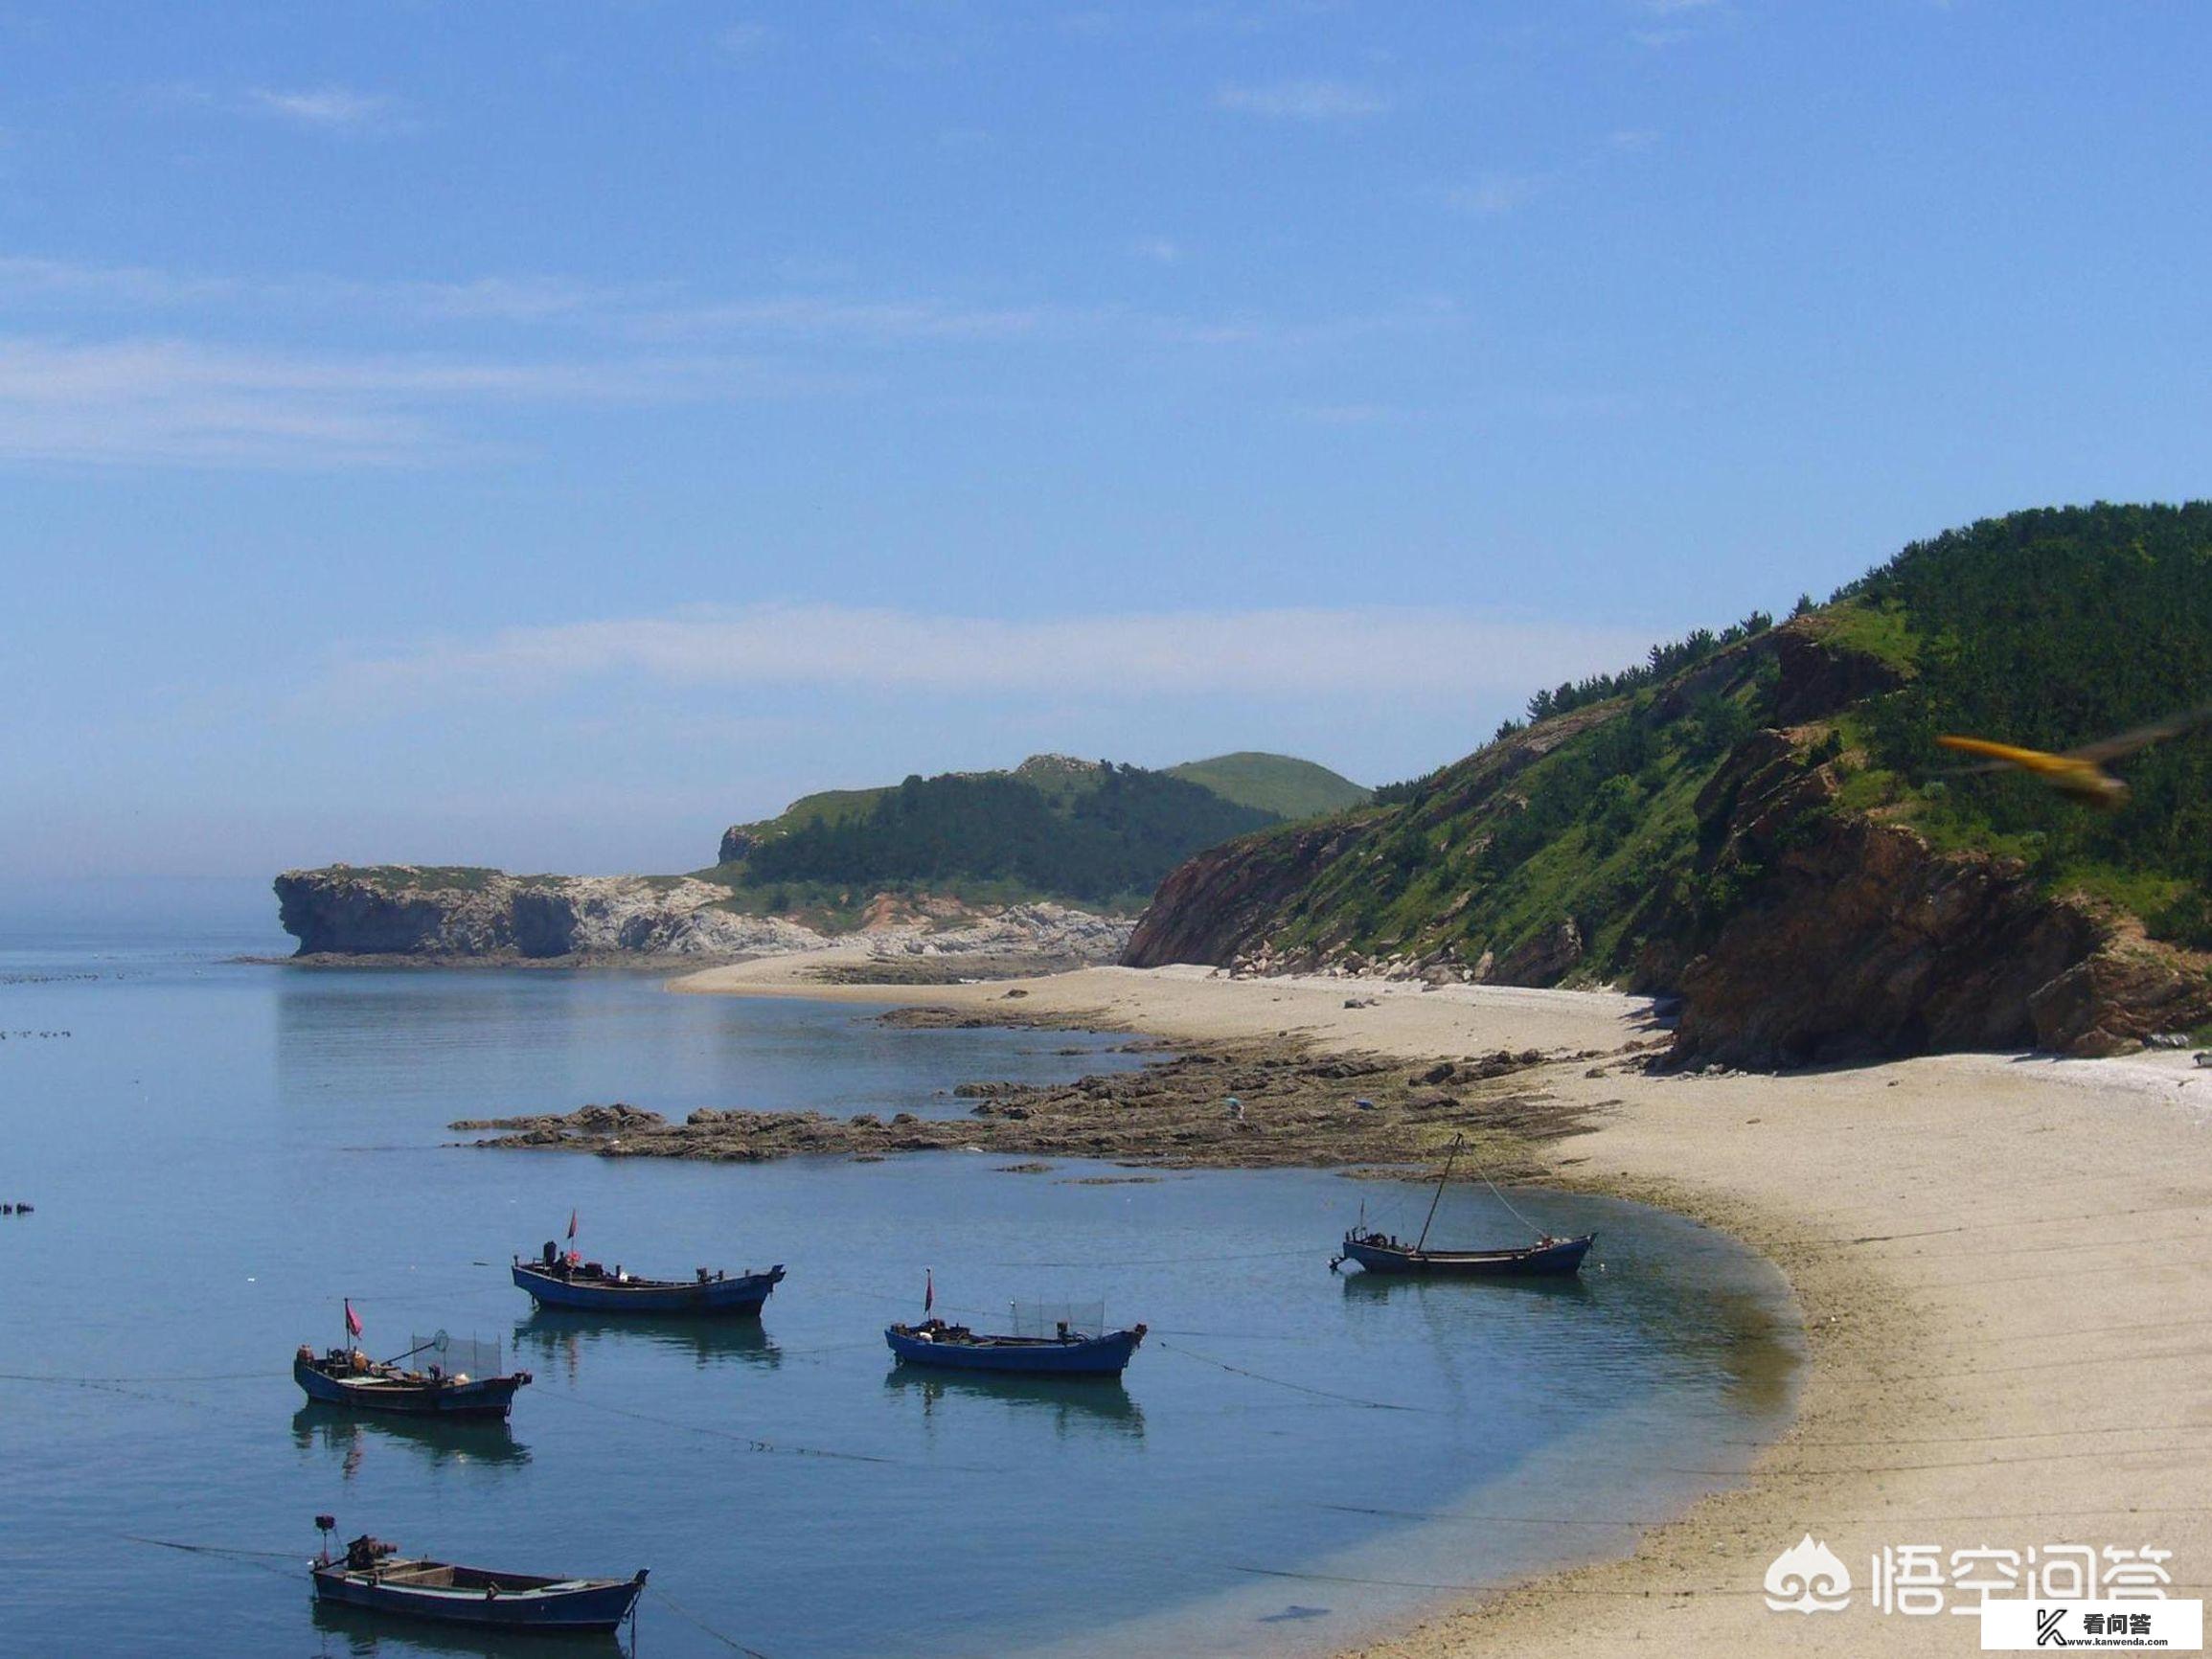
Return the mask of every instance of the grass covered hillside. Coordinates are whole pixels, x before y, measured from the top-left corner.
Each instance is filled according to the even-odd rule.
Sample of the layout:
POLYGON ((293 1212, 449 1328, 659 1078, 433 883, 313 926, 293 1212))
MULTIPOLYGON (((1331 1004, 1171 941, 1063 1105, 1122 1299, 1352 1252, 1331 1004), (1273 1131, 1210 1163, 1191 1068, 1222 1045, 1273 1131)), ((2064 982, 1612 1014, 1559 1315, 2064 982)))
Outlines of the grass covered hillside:
POLYGON ((1241 754, 1159 771, 1055 755, 1033 756, 1012 771, 913 776, 899 785, 806 796, 775 819, 733 828, 723 836, 720 864, 702 875, 731 887, 733 907, 846 921, 877 893, 942 896, 982 903, 1051 897, 1096 908, 1135 911, 1166 874, 1195 852, 1264 826, 1363 798, 1367 792, 1319 766, 1287 757, 1241 754))
POLYGON ((1228 800, 1288 819, 1314 817, 1364 804, 1371 796, 1371 791, 1316 763, 1286 756, 1246 751, 1167 767, 1168 774, 1200 785, 1228 800))
MULTIPOLYGON (((2212 728, 2201 728, 2115 763, 2134 791, 2120 811, 2099 814, 2018 775, 1960 776, 1934 736, 1950 731, 2052 749, 2083 744, 2212 699, 2212 505, 2091 508, 2022 512, 1923 542, 1778 627, 1764 616, 1663 647, 1624 673, 1542 693, 1487 747, 1423 779, 1377 792, 1378 805, 1310 824, 1278 827, 1196 860, 1169 880, 1132 943, 1129 961, 1395 962, 1415 971, 1529 984, 1616 981, 1674 989, 1820 917, 1827 934, 1795 941, 1806 961, 1863 945, 1899 985, 1934 968, 1943 929, 1983 928, 1994 961, 2004 927, 2041 941, 2055 963, 2071 949, 2041 905, 2079 905, 2066 916, 2133 916, 2155 941, 2212 949, 2212 728), (1950 909, 1913 920, 1905 913, 1941 892, 1950 909)), ((1951 980, 1972 971, 1973 947, 1960 942, 1951 980)))

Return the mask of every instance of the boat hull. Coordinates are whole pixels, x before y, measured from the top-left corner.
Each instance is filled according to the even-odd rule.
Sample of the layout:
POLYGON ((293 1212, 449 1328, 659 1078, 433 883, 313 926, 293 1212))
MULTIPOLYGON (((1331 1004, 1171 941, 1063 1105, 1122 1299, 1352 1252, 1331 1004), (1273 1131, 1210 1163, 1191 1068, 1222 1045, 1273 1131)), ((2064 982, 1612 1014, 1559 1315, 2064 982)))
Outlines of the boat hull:
POLYGON ((1354 1238, 1345 1239, 1342 1259, 1355 1261, 1367 1272, 1406 1276, 1485 1278, 1565 1276, 1577 1273, 1594 1241, 1594 1234, 1521 1250, 1484 1252, 1432 1252, 1403 1246, 1372 1244, 1354 1238))
POLYGON ((933 1340, 898 1326, 886 1329, 886 1342, 901 1363, 940 1369, 1014 1375, 1073 1377, 1119 1377, 1143 1339, 1142 1329, 1122 1330, 1067 1342, 997 1339, 969 1342, 933 1340))
POLYGON ((528 1379, 527 1374, 431 1386, 343 1381, 295 1357, 293 1370, 294 1379, 311 1400, 355 1409, 422 1417, 503 1420, 508 1417, 515 1391, 528 1379))
POLYGON ((644 1587, 643 1576, 633 1580, 577 1580, 572 1588, 559 1585, 492 1594, 482 1588, 433 1588, 381 1583, 371 1574, 354 1573, 336 1565, 313 1569, 314 1590, 320 1602, 402 1617, 486 1627, 577 1631, 614 1630, 627 1618, 644 1587))
POLYGON ((692 1316, 758 1317, 774 1287, 786 1277, 781 1264, 765 1272, 697 1282, 584 1280, 547 1273, 541 1267, 516 1262, 512 1269, 513 1282, 543 1307, 596 1312, 692 1316))

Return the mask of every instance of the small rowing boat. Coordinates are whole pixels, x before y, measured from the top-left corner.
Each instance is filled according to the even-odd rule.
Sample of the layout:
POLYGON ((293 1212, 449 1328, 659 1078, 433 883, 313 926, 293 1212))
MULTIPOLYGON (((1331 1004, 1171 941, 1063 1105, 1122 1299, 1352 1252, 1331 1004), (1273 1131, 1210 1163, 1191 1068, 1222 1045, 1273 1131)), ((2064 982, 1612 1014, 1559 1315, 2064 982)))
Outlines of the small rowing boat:
MULTIPOLYGON (((1528 1246, 1480 1250, 1428 1250, 1425 1244, 1464 1138, 1455 1136, 1419 1239, 1410 1245, 1383 1232, 1357 1225, 1345 1234, 1340 1253, 1330 1261, 1332 1272, 1349 1260, 1367 1272, 1391 1275, 1495 1278, 1575 1275, 1594 1242, 1595 1233, 1562 1239, 1544 1233, 1528 1246)), ((1486 1174, 1482 1177, 1512 1215, 1527 1223, 1486 1174)))
POLYGON ((317 1600, 388 1614, 476 1625, 553 1631, 612 1631, 630 1616, 649 1578, 644 1568, 629 1579, 567 1578, 498 1572, 399 1556, 397 1546, 365 1534, 350 1542, 342 1556, 333 1556, 328 1543, 334 1517, 315 1517, 325 1535, 325 1548, 309 1565, 317 1600))

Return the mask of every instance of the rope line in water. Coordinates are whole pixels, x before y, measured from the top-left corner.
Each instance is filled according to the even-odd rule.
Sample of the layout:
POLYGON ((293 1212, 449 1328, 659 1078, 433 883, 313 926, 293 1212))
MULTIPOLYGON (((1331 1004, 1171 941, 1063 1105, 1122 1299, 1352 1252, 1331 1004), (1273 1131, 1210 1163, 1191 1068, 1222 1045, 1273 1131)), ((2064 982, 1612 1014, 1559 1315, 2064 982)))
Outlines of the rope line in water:
POLYGON ((767 1659, 766 1655, 716 1628, 678 1602, 656 1585, 649 1583, 647 1589, 656 1600, 698 1629, 733 1650, 751 1659, 767 1659))
POLYGON ((295 1577, 295 1572, 267 1565, 268 1560, 279 1559, 304 1564, 307 1558, 296 1552, 252 1551, 154 1538, 133 1534, 116 1534, 126 1541, 185 1553, 232 1559, 288 1579, 295 1577))
POLYGON ((1198 1261, 1223 1261, 1275 1260, 1322 1254, 1323 1247, 1311 1245, 1290 1249, 1263 1252, 1206 1255, 1192 1254, 1171 1258, 1135 1259, 1101 1261, 1029 1261, 986 1262, 979 1265, 999 1268, 1076 1269, 1146 1266, 1179 1266, 1198 1261))
POLYGON ((901 1460, 881 1456, 776 1443, 749 1436, 587 1399, 573 1394, 546 1397, 589 1409, 725 1441, 754 1452, 814 1457, 883 1465, 896 1464, 901 1460))
POLYGON ((191 1553, 304 1562, 307 1558, 298 1551, 259 1551, 162 1539, 135 1534, 117 1534, 127 1541, 191 1553))
POLYGON ((1005 1473, 1003 1469, 977 1466, 935 1464, 896 1457, 776 1443, 699 1423, 686 1421, 588 1399, 573 1393, 564 1394, 549 1393, 547 1398, 681 1431, 721 1440, 755 1453, 804 1457, 892 1466, 924 1466, 935 1470, 988 1474, 1005 1473))
POLYGON ((205 1408, 210 1402, 169 1394, 155 1394, 121 1383, 92 1378, 61 1377, 29 1375, 18 1378, 11 1377, 0 1378, 6 1380, 20 1380, 52 1386, 75 1387, 154 1403, 178 1404, 205 1408))
POLYGON ((1326 1390, 1258 1373, 1163 1340, 1157 1345, 1165 1351, 1178 1353, 1216 1367, 1227 1373, 1314 1397, 1367 1409, 1407 1412, 1431 1412, 1437 1409, 1380 1400, 1326 1390))
POLYGON ((288 1376, 289 1372, 263 1370, 224 1374, 118 1375, 67 1375, 0 1372, 0 1380, 92 1387, 131 1384, 184 1383, 257 1379, 288 1376))

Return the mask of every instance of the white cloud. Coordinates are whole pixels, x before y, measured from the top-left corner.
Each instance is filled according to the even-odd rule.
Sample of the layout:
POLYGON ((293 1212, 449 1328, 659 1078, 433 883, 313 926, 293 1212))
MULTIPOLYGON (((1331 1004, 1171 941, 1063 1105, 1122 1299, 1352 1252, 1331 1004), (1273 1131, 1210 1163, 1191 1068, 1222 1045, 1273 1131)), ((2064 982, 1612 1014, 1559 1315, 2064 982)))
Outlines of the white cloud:
POLYGON ((1272 609, 1197 613, 1148 613, 1022 621, 820 604, 696 609, 669 615, 505 629, 481 639, 440 639, 384 654, 357 654, 336 665, 314 695, 317 703, 365 714, 472 695, 540 696, 579 683, 630 675, 670 687, 779 686, 988 697, 1009 693, 1120 699, 1215 693, 1396 697, 1416 690, 1424 697, 1509 693, 1630 659, 1645 648, 1641 633, 1428 609, 1272 609))
POLYGON ((98 265, 30 256, 0 256, 0 295, 22 304, 47 298, 91 301, 142 309, 208 307, 229 304, 379 312, 425 319, 533 323, 582 317, 604 317, 645 306, 668 303, 675 289, 669 284, 605 284, 546 275, 494 275, 452 281, 399 280, 379 282, 311 274, 285 277, 247 278, 168 271, 153 267, 98 265))
POLYGON ((1614 130, 1585 145, 1580 154, 1553 168, 1521 171, 1494 170, 1481 175, 1469 183, 1448 187, 1439 193, 1447 205, 1460 212, 1490 217, 1512 213, 1552 191, 1586 177, 1609 160, 1647 152, 1659 143, 1661 135, 1653 129, 1626 128, 1614 130))
POLYGON ((1334 403, 1304 403, 1293 405, 1289 412, 1302 420, 1328 426, 1354 426, 1370 425, 1401 419, 1403 412, 1390 405, 1369 402, 1337 402, 1334 403))
POLYGON ((1692 37, 1699 13, 1717 12, 1722 0, 1634 0, 1636 10, 1661 21, 1661 25, 1631 30, 1630 36, 1633 41, 1648 48, 1660 49, 1673 46, 1692 37))
POLYGON ((408 125, 394 101, 385 95, 367 93, 338 85, 290 90, 257 88, 246 93, 245 107, 305 127, 335 132, 397 131, 408 125))
MULTIPOLYGON (((921 347, 971 353, 1041 350, 1325 352, 1383 334, 1418 337, 1461 328, 1465 318, 1449 299, 1409 299, 1394 309, 1310 321, 1249 315, 1190 316, 1110 306, 981 304, 930 296, 874 298, 807 291, 723 300, 696 298, 678 283, 604 284, 532 274, 441 281, 323 276, 233 277, 0 254, 0 308, 15 319, 15 333, 0 333, 0 460, 349 467, 479 461, 509 446, 493 424, 494 406, 666 405, 680 401, 783 399, 880 390, 892 372, 928 395, 921 347), (328 352, 246 344, 275 318, 384 322, 397 346, 328 352), (532 331, 488 350, 489 322, 532 331), (467 326, 468 347, 450 346, 450 325, 467 326), (148 327, 163 312, 203 320, 148 327), (562 344, 548 349, 545 330, 559 329, 562 344)), ((1159 239, 1137 246, 1139 258, 1171 259, 1181 250, 1159 239)))
POLYGON ((169 462, 254 466, 414 466, 480 449, 484 441, 455 437, 445 422, 473 406, 532 404, 635 404, 798 394, 832 388, 831 384, 773 374, 739 360, 658 357, 593 361, 522 362, 401 354, 313 354, 238 349, 179 340, 129 340, 93 343, 0 336, 0 458, 98 463, 169 462))
POLYGON ((1313 122, 1357 120, 1381 115, 1391 108, 1391 101, 1381 93, 1359 84, 1326 79, 1295 79, 1257 85, 1226 85, 1215 94, 1217 108, 1266 117, 1313 122))
MULTIPOLYGON (((1411 299, 1393 308, 1311 321, 1241 314, 1190 316, 1108 306, 1080 306, 1030 301, 988 305, 931 295, 875 297, 830 291, 799 291, 728 298, 696 297, 675 282, 590 283, 554 275, 498 275, 447 281, 354 279, 313 274, 247 278, 80 263, 34 256, 0 256, 0 301, 23 308, 40 305, 72 316, 88 307, 135 315, 154 310, 233 311, 261 319, 272 307, 317 313, 374 315, 426 324, 501 322, 519 326, 559 324, 636 346, 740 338, 827 347, 933 343, 988 345, 1081 341, 1188 347, 1256 344, 1294 347, 1454 327, 1463 319, 1449 298, 1411 299)), ((1133 242, 1131 257, 1172 263, 1183 258, 1182 246, 1162 237, 1133 242)))
POLYGON ((1510 213, 1535 199, 1551 184, 1555 175, 1541 172, 1519 173, 1491 172, 1470 184, 1448 189, 1445 193, 1447 203, 1460 211, 1484 216, 1494 216, 1510 213))
POLYGON ((718 35, 718 43, 722 50, 734 56, 743 57, 758 53, 772 43, 779 33, 770 25, 756 21, 741 21, 725 27, 718 35))
POLYGON ((640 312, 628 321, 632 331, 653 338, 679 338, 719 333, 762 333, 789 336, 838 337, 867 341, 961 340, 1006 340, 1030 336, 1067 313, 1041 306, 968 307, 931 299, 859 300, 810 294, 793 294, 716 302, 640 312))
POLYGON ((28 256, 0 256, 0 292, 18 302, 49 297, 104 300, 138 307, 161 307, 236 299, 245 285, 228 278, 181 275, 149 267, 92 265, 28 256))

